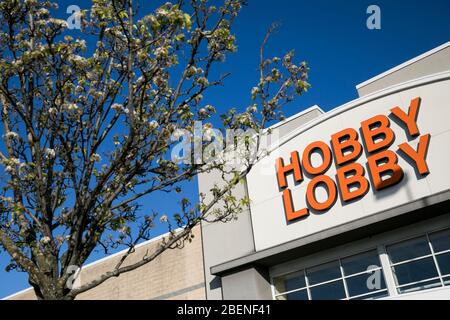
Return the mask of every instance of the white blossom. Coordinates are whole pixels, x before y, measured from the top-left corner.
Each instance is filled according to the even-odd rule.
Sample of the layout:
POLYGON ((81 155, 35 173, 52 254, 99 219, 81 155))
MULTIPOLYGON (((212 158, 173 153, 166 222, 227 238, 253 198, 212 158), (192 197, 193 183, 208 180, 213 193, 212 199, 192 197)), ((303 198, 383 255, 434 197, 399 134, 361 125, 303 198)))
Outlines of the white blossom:
POLYGON ((204 108, 209 112, 213 113, 217 110, 213 107, 215 106, 209 105, 208 105, 204 108))
POLYGON ((163 17, 167 16, 169 12, 165 9, 161 8, 159 8, 156 12, 158 16, 163 17))
POLYGON ((14 168, 11 166, 6 166, 5 171, 9 173, 10 173, 14 172, 14 168))
POLYGON ((78 111, 79 109, 78 105, 75 103, 68 103, 70 104, 66 104, 65 107, 68 111, 78 111))
POLYGON ((65 237, 61 235, 57 235, 59 236, 56 236, 56 240, 60 246, 65 240, 65 237))
POLYGON ((123 234, 128 234, 130 231, 130 227, 128 226, 124 226, 118 231, 123 234))
POLYGON ((59 26, 65 28, 69 27, 68 26, 68 24, 65 20, 53 18, 49 18, 51 19, 48 19, 48 22, 59 26))
POLYGON ((45 245, 50 243, 51 241, 50 237, 46 236, 45 236, 41 238, 40 241, 41 243, 45 245))
POLYGON ((46 157, 50 159, 55 157, 56 155, 56 154, 55 150, 50 148, 46 148, 45 150, 44 148, 44 153, 46 157))
POLYGON ((186 74, 187 78, 189 78, 193 76, 197 73, 197 68, 195 66, 191 66, 186 70, 186 74))
POLYGON ((76 42, 78 44, 82 50, 85 50, 86 48, 86 41, 84 40, 77 39, 76 42))
POLYGON ((92 154, 90 159, 92 160, 90 161, 96 162, 100 162, 101 160, 101 156, 99 154, 95 153, 93 154, 92 154))
POLYGON ((164 47, 158 47, 154 52, 155 56, 158 57, 164 57, 168 56, 168 48, 164 47))
POLYGON ((254 105, 249 106, 247 110, 247 111, 251 113, 255 113, 257 111, 257 107, 255 103, 254 105))
POLYGON ((13 202, 13 198, 11 197, 2 197, 4 196, 0 197, 0 200, 4 202, 13 202))
POLYGON ((116 111, 120 111, 123 110, 123 106, 122 104, 114 103, 111 107, 112 109, 116 111))
POLYGON ((203 86, 207 86, 209 83, 208 79, 205 77, 201 77, 197 79, 197 83, 203 86))
POLYGON ((160 218, 160 222, 162 223, 166 223, 168 220, 168 219, 167 215, 162 215, 160 218))
POLYGON ((159 127, 159 123, 155 120, 152 120, 149 124, 149 126, 150 130, 154 130, 159 127))
POLYGON ((37 12, 38 15, 48 15, 49 13, 48 9, 44 8, 40 8, 37 12))
POLYGON ((257 87, 253 87, 251 91, 252 96, 253 96, 259 93, 260 91, 261 90, 257 87))
POLYGON ((123 104, 115 103, 111 106, 111 110, 112 109, 120 113, 124 113, 127 114, 129 113, 129 109, 128 108, 124 108, 123 104))
POLYGON ((16 139, 20 136, 15 132, 9 131, 11 132, 6 133, 5 136, 6 138, 15 139, 16 139))
POLYGON ((71 61, 77 63, 84 66, 87 66, 88 62, 87 59, 79 55, 73 54, 70 56, 71 61))

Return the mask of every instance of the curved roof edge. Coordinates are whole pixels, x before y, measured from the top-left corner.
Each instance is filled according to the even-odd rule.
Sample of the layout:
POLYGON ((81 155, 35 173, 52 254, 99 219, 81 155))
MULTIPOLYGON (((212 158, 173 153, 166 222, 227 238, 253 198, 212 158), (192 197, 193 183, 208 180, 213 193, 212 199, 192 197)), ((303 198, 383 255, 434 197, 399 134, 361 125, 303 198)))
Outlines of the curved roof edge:
POLYGON ((388 76, 417 62, 424 59, 429 57, 436 53, 445 49, 450 46, 450 41, 449 41, 437 47, 422 54, 407 61, 388 70, 359 84, 357 86, 356 84, 356 89, 359 89, 388 76))
POLYGON ((450 71, 443 72, 434 74, 397 84, 351 101, 343 105, 339 106, 301 126, 288 135, 282 138, 269 146, 267 151, 271 152, 275 149, 283 145, 297 136, 302 133, 321 123, 322 123, 342 113, 355 108, 359 106, 381 98, 399 92, 412 88, 432 83, 450 79, 450 71))

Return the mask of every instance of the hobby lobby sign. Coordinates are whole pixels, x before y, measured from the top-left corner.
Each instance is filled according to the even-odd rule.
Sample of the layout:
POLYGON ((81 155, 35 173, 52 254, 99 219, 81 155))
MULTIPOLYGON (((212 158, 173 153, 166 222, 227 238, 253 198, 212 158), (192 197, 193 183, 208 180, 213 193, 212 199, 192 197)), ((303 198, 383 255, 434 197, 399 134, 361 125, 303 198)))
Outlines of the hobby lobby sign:
POLYGON ((430 139, 430 134, 422 134, 417 125, 417 119, 422 99, 418 97, 411 101, 408 110, 397 107, 392 108, 389 115, 377 115, 360 123, 361 136, 355 128, 348 128, 331 135, 331 146, 323 141, 314 141, 305 148, 300 156, 297 150, 291 152, 290 159, 277 158, 276 163, 277 179, 282 198, 287 221, 292 221, 302 218, 306 218, 312 210, 323 212, 332 208, 339 196, 343 202, 355 201, 365 196, 372 185, 375 192, 391 187, 399 183, 403 178, 404 172, 398 162, 398 154, 402 154, 415 169, 419 175, 426 176, 429 172, 426 157, 430 139), (304 204, 301 208, 294 208, 291 190, 286 179, 291 174, 296 184, 302 184, 305 175, 311 178, 307 186, 304 204), (417 147, 413 147, 409 142, 398 143, 388 116, 395 118, 404 130, 411 141, 418 141, 417 147), (317 199, 315 190, 319 187, 324 187, 327 191, 326 199, 317 199), (325 174, 334 161, 337 170, 335 179, 325 174), (367 161, 367 173, 364 166, 357 162, 365 149, 367 161), (313 153, 319 153, 322 159, 318 165, 311 162, 313 153))

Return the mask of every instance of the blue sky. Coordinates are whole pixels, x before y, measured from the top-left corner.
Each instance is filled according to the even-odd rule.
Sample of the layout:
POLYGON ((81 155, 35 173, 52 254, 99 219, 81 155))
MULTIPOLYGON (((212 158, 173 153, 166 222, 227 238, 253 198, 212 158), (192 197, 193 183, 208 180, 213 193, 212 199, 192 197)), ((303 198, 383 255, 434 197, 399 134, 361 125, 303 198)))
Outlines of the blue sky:
MULTIPOLYGON (((222 69, 232 72, 231 77, 225 82, 225 86, 214 89, 208 97, 208 103, 213 104, 221 112, 233 106, 243 110, 249 103, 249 91, 257 82, 258 51, 266 31, 272 22, 279 22, 281 26, 277 33, 272 37, 267 47, 267 55, 282 55, 290 49, 295 49, 298 59, 309 61, 310 69, 310 82, 312 86, 309 92, 284 109, 287 117, 317 103, 325 112, 357 97, 355 85, 399 64, 450 40, 450 1, 446 0, 425 1, 421 0, 347 0, 343 1, 329 0, 306 1, 302 0, 249 0, 249 5, 244 8, 234 26, 234 31, 237 36, 238 52, 228 58, 222 69), (370 30, 366 28, 367 6, 377 4, 381 9, 381 30, 370 30)), ((9 259, 4 253, 0 253, 0 298, 28 287, 26 275, 14 272, 6 273, 4 269, 9 259)), ((178 210, 179 196, 159 194, 143 200, 144 208, 158 210, 169 214, 178 210)), ((59 17, 64 17, 65 8, 73 3, 83 8, 89 2, 75 3, 71 0, 57 1, 60 5, 59 17)), ((197 193, 196 182, 187 185, 185 196, 195 198, 197 193)), ((159 2, 141 0, 141 14, 151 9, 149 3, 159 2)), ((161 226, 155 229, 155 236, 166 231, 161 226)), ((90 261, 100 258, 102 253, 94 253, 90 261)), ((75 37, 77 31, 72 31, 75 37)))

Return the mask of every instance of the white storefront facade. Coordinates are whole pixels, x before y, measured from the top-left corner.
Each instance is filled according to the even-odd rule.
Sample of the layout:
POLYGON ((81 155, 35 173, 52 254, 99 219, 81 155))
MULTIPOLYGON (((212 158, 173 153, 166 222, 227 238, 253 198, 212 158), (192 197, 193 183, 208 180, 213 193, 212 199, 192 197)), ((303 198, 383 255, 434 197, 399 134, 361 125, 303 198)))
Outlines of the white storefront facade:
MULTIPOLYGON (((259 299, 302 300, 341 299, 450 299, 450 43, 447 43, 357 86, 360 98, 326 113, 315 106, 273 127, 280 138, 270 146, 271 153, 253 168, 244 185, 236 190, 237 195, 249 195, 251 207, 235 221, 225 224, 203 224, 202 232, 207 299, 259 299)), ((204 193, 217 178, 213 173, 199 176, 199 190, 204 193)))

